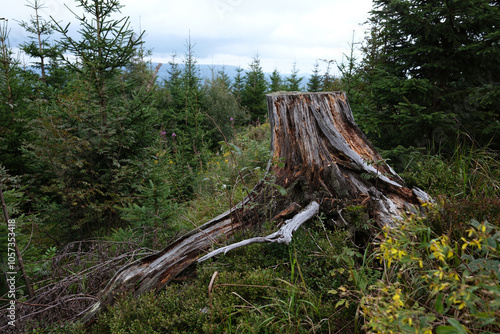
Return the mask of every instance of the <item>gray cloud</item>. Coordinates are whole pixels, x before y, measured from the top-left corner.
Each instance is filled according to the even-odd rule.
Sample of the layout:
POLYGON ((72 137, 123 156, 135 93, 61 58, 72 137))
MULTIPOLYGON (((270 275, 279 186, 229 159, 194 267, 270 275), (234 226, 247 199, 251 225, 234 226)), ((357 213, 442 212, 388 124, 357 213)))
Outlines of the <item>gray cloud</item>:
MULTIPOLYGON (((146 48, 153 49, 153 60, 167 61, 173 51, 181 55, 185 54, 185 45, 190 33, 200 63, 233 65, 245 67, 254 55, 258 53, 265 71, 271 71, 276 67, 283 72, 289 72, 294 61, 302 71, 310 71, 316 59, 334 59, 341 61, 343 52, 347 54, 354 30, 356 43, 363 39, 365 27, 360 26, 367 18, 372 5, 371 0, 315 0, 311 1, 295 0, 187 0, 183 1, 161 0, 122 0, 122 15, 130 17, 130 21, 135 31, 146 30, 146 48)), ((75 21, 73 16, 64 5, 65 3, 77 13, 81 13, 81 9, 75 6, 76 2, 63 0, 44 0, 46 8, 41 11, 41 15, 48 19, 50 15, 65 23, 75 21)), ((2 15, 8 18, 27 21, 32 12, 23 1, 0 0, 5 5, 2 15)), ((14 22, 9 22, 11 30, 11 45, 16 46, 27 39, 26 33, 14 22)))

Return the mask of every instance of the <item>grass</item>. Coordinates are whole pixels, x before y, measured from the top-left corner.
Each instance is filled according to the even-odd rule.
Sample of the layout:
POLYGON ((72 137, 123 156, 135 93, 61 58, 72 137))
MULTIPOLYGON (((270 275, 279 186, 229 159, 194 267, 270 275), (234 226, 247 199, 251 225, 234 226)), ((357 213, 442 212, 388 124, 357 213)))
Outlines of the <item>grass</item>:
POLYGON ((353 310, 335 309, 335 297, 327 292, 334 286, 329 271, 335 264, 332 258, 320 247, 329 245, 325 233, 329 233, 330 240, 339 245, 347 235, 342 231, 318 233, 314 222, 297 234, 296 241, 289 247, 283 245, 265 244, 252 245, 244 249, 234 251, 198 267, 196 272, 196 276, 184 282, 170 285, 157 296, 147 294, 137 299, 129 297, 116 305, 108 312, 100 317, 92 332, 99 333, 135 332, 148 333, 164 332, 173 333, 293 333, 327 332, 333 328, 340 328, 351 322, 353 310), (218 275, 209 294, 208 288, 215 271, 218 275))
POLYGON ((221 142, 221 149, 211 157, 199 173, 195 183, 196 195, 194 200, 187 203, 182 210, 183 214, 179 216, 177 224, 182 225, 189 229, 216 216, 232 207, 240 201, 251 191, 253 187, 264 175, 266 165, 269 159, 269 124, 266 123, 258 127, 250 127, 238 134, 229 146, 221 142))
MULTIPOLYGON (((360 244, 353 233, 330 224, 328 216, 320 215, 300 228, 290 246, 275 244, 255 244, 212 259, 198 266, 194 272, 168 286, 157 294, 150 293, 137 298, 125 297, 107 312, 102 314, 89 332, 97 333, 388 333, 492 333, 499 328, 492 319, 500 319, 499 308, 500 291, 498 272, 490 270, 498 263, 500 211, 500 164, 497 154, 484 150, 471 150, 459 147, 453 156, 447 159, 437 156, 413 155, 400 174, 410 186, 427 190, 437 201, 429 207, 428 217, 407 216, 398 229, 383 230, 360 244)), ((230 145, 222 145, 222 150, 212 156, 195 181, 196 198, 180 207, 183 214, 175 217, 175 224, 189 230, 226 210, 245 196, 262 176, 267 159, 269 124, 241 132, 230 145)), ((362 209, 354 207, 346 211, 346 216, 361 233, 367 233, 362 209)), ((80 326, 68 324, 62 332, 85 332, 80 326)), ((276 229, 272 223, 267 221, 261 233, 266 235, 276 229)))

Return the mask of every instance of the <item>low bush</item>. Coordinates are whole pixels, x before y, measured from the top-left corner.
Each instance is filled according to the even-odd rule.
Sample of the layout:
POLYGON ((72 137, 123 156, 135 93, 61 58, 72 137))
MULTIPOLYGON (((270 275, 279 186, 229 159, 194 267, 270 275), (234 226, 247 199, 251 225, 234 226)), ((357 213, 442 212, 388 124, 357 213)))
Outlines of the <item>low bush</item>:
POLYGON ((471 220, 466 234, 459 238, 452 239, 446 235, 435 235, 425 219, 413 216, 407 218, 396 228, 385 227, 383 231, 383 238, 375 251, 384 268, 382 278, 370 288, 370 292, 362 296, 361 301, 362 312, 365 317, 365 329, 371 333, 495 333, 500 331, 498 320, 500 316, 500 232, 497 227, 485 221, 481 223, 475 220, 471 220))

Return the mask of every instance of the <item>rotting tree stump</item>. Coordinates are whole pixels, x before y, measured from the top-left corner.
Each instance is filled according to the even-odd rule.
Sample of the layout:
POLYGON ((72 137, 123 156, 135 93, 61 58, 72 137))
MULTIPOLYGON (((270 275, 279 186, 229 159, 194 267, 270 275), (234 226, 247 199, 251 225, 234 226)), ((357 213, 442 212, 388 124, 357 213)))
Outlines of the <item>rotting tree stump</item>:
POLYGON ((368 216, 380 226, 395 225, 405 212, 422 212, 421 204, 430 200, 429 196, 421 190, 407 188, 402 180, 382 158, 355 124, 345 92, 297 93, 285 92, 266 95, 272 137, 271 144, 272 158, 267 168, 275 183, 288 191, 284 197, 264 179, 256 185, 248 197, 231 209, 188 233, 154 255, 148 256, 126 266, 117 272, 99 296, 99 302, 93 305, 83 318, 84 323, 91 323, 99 311, 114 303, 117 297, 124 294, 140 295, 151 290, 159 290, 189 266, 223 252, 255 242, 289 242, 292 234, 300 225, 321 211, 338 211, 332 216, 342 220, 341 210, 349 205, 366 205, 368 216), (263 221, 264 211, 278 224, 285 223, 280 230, 267 237, 254 238, 205 254, 208 250, 225 241, 240 230, 255 228, 263 221), (253 209, 246 209, 251 201, 253 209))
POLYGON ((271 94, 267 96, 269 115, 271 125, 273 158, 284 162, 284 167, 273 169, 281 185, 288 189, 298 182, 309 191, 318 192, 327 192, 331 197, 345 201, 366 204, 370 207, 371 217, 381 226, 394 223, 406 211, 418 211, 422 202, 430 201, 429 195, 419 189, 410 189, 405 186, 404 182, 384 160, 356 125, 345 92, 330 92, 328 93, 303 93, 271 94))

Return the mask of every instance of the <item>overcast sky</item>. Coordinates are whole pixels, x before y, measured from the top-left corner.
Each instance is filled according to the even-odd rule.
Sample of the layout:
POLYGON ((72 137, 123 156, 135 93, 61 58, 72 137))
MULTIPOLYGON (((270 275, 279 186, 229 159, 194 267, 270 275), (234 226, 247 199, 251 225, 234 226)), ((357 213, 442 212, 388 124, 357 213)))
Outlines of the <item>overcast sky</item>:
MULTIPOLYGON (((135 31, 146 30, 146 48, 152 50, 152 62, 168 62, 173 51, 182 56, 185 52, 185 43, 190 35, 199 64, 241 66, 246 69, 254 55, 258 53, 264 72, 272 72, 275 67, 282 73, 290 73, 294 61, 301 72, 311 72, 313 65, 317 59, 324 59, 342 61, 342 53, 347 53, 354 34, 354 42, 362 41, 366 27, 361 24, 367 20, 372 4, 372 0, 187 0, 121 0, 123 5, 122 14, 130 17, 131 26, 135 31)), ((15 20, 28 21, 33 12, 26 4, 26 0, 0 0, 0 16, 9 19, 10 45, 14 48, 27 39, 27 35, 15 20)), ((71 0, 44 0, 45 7, 39 14, 48 20, 50 16, 63 23, 73 22, 72 26, 76 29, 78 24, 65 5, 82 14, 81 8, 75 6, 76 2, 71 0)))

